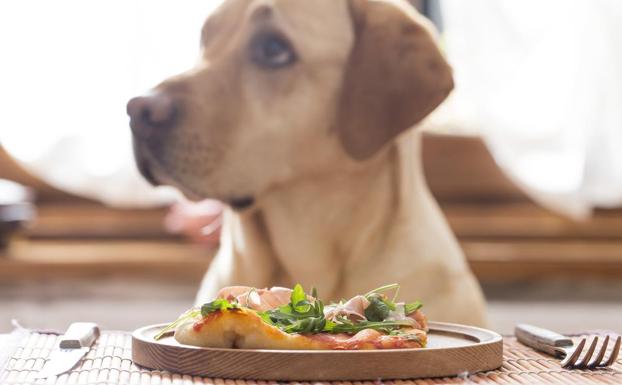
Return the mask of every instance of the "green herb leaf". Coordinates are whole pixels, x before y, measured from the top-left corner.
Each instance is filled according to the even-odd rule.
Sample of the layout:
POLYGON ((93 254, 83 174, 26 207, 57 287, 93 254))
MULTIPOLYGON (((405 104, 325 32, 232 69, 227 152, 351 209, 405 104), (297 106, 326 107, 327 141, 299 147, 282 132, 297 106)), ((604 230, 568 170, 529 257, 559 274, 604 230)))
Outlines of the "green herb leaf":
POLYGON ((232 309, 238 309, 239 305, 235 302, 231 303, 225 299, 217 299, 201 306, 201 315, 204 317, 214 312, 218 311, 222 311, 232 309))
POLYGON ((392 331, 397 330, 402 327, 410 327, 413 325, 407 321, 386 321, 378 322, 366 321, 362 321, 355 323, 349 321, 336 324, 331 331, 333 333, 345 333, 354 334, 362 330, 368 329, 372 329, 376 330, 381 331, 388 334, 392 331))
POLYGON ((393 284, 385 285, 370 291, 363 296, 367 297, 373 294, 382 293, 394 289, 399 290, 400 285, 396 283, 393 284))
POLYGON ((405 304, 404 307, 404 312, 406 316, 412 313, 413 313, 423 307, 423 305, 420 301, 416 301, 414 302, 405 304))
POLYGON ((267 312, 257 312, 257 314, 261 317, 263 321, 269 324, 274 326, 275 325, 270 316, 267 312))
POLYGON ((385 320, 389 315, 391 308, 387 303, 385 299, 379 294, 373 294, 367 297, 367 298, 370 303, 368 307, 365 309, 364 314, 368 321, 380 322, 385 320))
POLYGON ((300 284, 296 284, 291 294, 291 303, 294 304, 298 303, 298 302, 306 300, 306 295, 301 285, 300 284))
POLYGON ((417 334, 413 333, 405 332, 401 330, 398 329, 393 331, 388 334, 392 335, 397 336, 409 341, 416 341, 421 343, 421 339, 420 338, 417 334))
POLYGON ((311 308, 311 303, 307 300, 307 296, 300 284, 297 284, 294 288, 291 294, 291 298, 290 299, 293 310, 299 313, 307 313, 311 308))
MULTIPOLYGON (((312 303, 308 298, 301 285, 297 284, 294 288, 290 297, 290 304, 283 305, 276 309, 266 311, 258 314, 265 320, 268 320, 271 325, 275 326, 288 333, 317 333, 322 332, 327 323, 323 311, 323 303, 316 298, 312 303)), ((317 296, 317 292, 313 293, 317 296)))
POLYGON ((303 318, 296 321, 287 327, 283 328, 283 331, 290 333, 308 333, 319 332, 323 331, 327 320, 323 317, 309 317, 307 318, 303 318))
POLYGON ((156 335, 153 337, 156 341, 161 339, 165 335, 173 330, 178 326, 184 322, 199 316, 201 313, 199 309, 193 308, 184 313, 176 320, 165 327, 156 335))

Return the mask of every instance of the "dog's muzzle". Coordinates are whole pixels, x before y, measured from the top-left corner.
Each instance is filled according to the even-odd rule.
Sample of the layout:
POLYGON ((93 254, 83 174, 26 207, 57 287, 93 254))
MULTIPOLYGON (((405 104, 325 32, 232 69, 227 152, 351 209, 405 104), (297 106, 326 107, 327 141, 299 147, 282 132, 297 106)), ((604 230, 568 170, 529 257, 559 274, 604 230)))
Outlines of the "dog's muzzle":
POLYGON ((130 118, 130 125, 133 135, 133 145, 135 160, 140 173, 153 185, 159 184, 155 176, 153 168, 153 159, 149 158, 154 155, 152 150, 161 146, 164 139, 175 126, 178 119, 178 109, 174 101, 170 96, 163 92, 155 92, 148 95, 136 97, 130 100, 127 104, 127 113, 130 118))
POLYGON ((133 150, 135 162, 140 173, 148 182, 154 186, 160 185, 156 178, 144 151, 141 146, 137 138, 133 138, 133 150))
POLYGON ((176 123, 178 112, 174 101, 168 94, 161 92, 156 92, 149 95, 136 97, 130 100, 127 104, 127 113, 130 118, 130 126, 134 135, 138 138, 143 139, 148 139, 159 132, 173 129, 176 123))

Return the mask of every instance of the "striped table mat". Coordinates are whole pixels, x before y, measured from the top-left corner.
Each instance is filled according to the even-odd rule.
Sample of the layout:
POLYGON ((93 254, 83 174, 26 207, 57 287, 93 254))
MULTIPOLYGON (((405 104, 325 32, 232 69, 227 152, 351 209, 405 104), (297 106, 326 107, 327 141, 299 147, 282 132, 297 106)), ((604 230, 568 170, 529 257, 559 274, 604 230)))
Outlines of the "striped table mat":
MULTIPOLYGON (((56 385, 76 384, 93 385, 149 385, 156 384, 187 385, 204 384, 227 385, 273 385, 277 382, 212 379, 142 369, 131 362, 131 334, 124 332, 103 332, 97 343, 77 368, 69 373, 53 378, 34 381, 33 377, 44 365, 58 337, 52 334, 31 333, 26 336, 11 355, 4 370, 0 370, 0 384, 7 385, 39 384, 56 385)), ((571 371, 561 369, 557 361, 534 351, 516 342, 514 338, 507 337, 504 341, 504 366, 498 370, 457 378, 428 379, 408 381, 342 382, 333 385, 369 385, 390 384, 394 385, 435 384, 617 384, 622 384, 622 357, 611 369, 588 371, 577 370, 571 371)), ((615 333, 597 332, 601 335, 615 333)))

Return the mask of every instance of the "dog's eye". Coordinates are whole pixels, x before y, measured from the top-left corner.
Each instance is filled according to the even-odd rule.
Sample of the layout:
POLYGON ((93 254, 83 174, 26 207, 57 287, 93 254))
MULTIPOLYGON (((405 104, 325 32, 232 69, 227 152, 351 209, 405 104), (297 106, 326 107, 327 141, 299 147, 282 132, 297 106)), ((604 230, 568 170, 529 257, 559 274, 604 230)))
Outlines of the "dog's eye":
POLYGON ((260 34, 252 40, 250 48, 252 61, 259 65, 259 66, 271 69, 278 69, 293 64, 296 60, 296 54, 288 41, 284 38, 275 34, 260 34))

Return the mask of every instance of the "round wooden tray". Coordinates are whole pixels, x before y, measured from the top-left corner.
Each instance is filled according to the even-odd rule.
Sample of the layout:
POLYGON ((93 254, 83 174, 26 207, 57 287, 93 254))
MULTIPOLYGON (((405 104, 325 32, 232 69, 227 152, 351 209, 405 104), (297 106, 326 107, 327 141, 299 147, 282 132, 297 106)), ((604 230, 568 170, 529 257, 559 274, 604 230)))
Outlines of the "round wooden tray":
POLYGON ((132 336, 132 357, 135 364, 152 369, 165 370, 185 374, 221 378, 287 381, 305 381, 407 379, 454 376, 465 373, 473 373, 497 369, 502 365, 503 344, 501 335, 488 330, 455 324, 431 322, 427 348, 421 349, 408 349, 353 351, 299 351, 224 349, 202 348, 178 344, 171 335, 156 342, 153 337, 164 325, 154 325, 137 329, 132 336))

